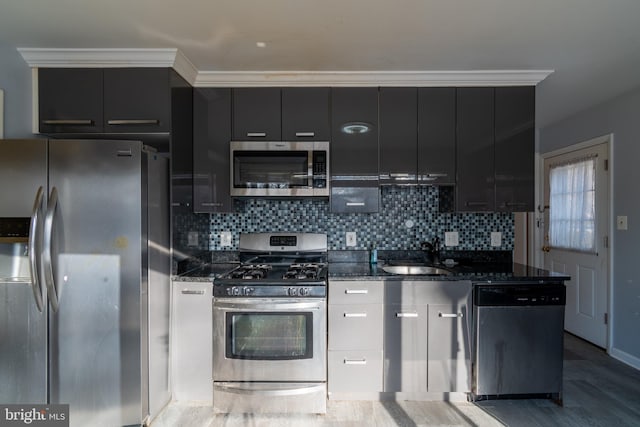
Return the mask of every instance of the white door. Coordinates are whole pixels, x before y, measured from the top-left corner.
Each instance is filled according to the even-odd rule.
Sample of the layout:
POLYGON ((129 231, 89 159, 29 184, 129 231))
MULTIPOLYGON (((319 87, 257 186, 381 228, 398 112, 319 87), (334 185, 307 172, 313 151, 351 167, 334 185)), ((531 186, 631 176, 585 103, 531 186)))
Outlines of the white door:
POLYGON ((609 201, 608 139, 601 143, 558 154, 544 158, 544 198, 545 202, 544 225, 544 264, 546 269, 568 274, 572 278, 567 283, 567 303, 565 313, 565 330, 603 348, 607 348, 607 324, 609 257, 608 253, 609 201))

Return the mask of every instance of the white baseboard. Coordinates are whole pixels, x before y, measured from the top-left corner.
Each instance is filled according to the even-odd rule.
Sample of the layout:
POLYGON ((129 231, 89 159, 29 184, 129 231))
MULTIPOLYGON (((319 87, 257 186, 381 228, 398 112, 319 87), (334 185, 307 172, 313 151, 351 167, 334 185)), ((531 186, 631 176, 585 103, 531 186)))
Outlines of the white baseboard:
POLYGON ((609 354, 616 359, 640 371, 640 358, 637 357, 616 348, 612 348, 609 354))

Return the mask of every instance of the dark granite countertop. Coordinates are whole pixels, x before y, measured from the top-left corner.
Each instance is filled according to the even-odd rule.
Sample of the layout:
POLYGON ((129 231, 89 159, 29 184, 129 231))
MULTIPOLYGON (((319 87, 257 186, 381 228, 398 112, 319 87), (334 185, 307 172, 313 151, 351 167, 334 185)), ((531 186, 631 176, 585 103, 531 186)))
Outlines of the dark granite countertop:
MULTIPOLYGON (((379 263, 373 265, 368 262, 368 251, 329 251, 329 280, 470 280, 474 282, 505 282, 509 281, 530 282, 538 282, 544 280, 569 280, 571 276, 512 262, 510 251, 463 251, 443 253, 441 259, 451 259, 456 261, 456 265, 450 266, 439 264, 435 266, 451 271, 450 275, 400 275, 388 273, 383 270, 384 264, 400 264, 425 265, 422 251, 381 251, 379 263)), ((211 281, 236 267, 239 263, 237 252, 208 251, 184 261, 179 266, 178 274, 173 276, 173 281, 211 281)))
POLYGON ((569 280, 570 277, 564 274, 549 271, 517 263, 478 263, 450 266, 436 265, 440 268, 444 268, 452 273, 448 275, 402 275, 386 273, 383 269, 385 261, 375 264, 352 262, 329 263, 329 280, 470 280, 474 282, 538 281, 545 280, 569 280))

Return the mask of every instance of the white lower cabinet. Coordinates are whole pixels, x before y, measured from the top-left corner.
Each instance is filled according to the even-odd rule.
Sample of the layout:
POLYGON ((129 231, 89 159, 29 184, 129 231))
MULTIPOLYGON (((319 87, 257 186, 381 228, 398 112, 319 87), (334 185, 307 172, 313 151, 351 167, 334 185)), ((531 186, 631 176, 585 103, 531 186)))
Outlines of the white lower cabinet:
POLYGON ((470 320, 471 286, 470 281, 444 281, 392 280, 384 281, 329 281, 328 325, 328 383, 329 397, 333 399, 374 399, 384 396, 405 400, 424 400, 441 399, 446 395, 448 399, 463 400, 470 389, 471 330, 470 320))
POLYGON ((172 286, 173 297, 172 316, 172 385, 173 399, 180 401, 205 401, 211 404, 213 400, 212 363, 212 298, 213 286, 211 282, 195 282, 173 281, 172 286))
POLYGON ((329 281, 328 326, 328 389, 330 398, 367 398, 382 391, 383 383, 382 373, 383 355, 383 281, 329 281))

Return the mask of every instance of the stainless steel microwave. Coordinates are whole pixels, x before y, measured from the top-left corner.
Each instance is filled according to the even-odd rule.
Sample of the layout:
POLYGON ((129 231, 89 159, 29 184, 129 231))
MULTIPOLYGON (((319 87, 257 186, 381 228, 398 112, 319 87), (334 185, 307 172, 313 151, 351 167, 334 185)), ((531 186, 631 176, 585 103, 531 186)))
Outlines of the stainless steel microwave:
POLYGON ((231 141, 230 146, 230 183, 230 191, 232 196, 303 197, 310 196, 329 196, 329 141, 231 141))

